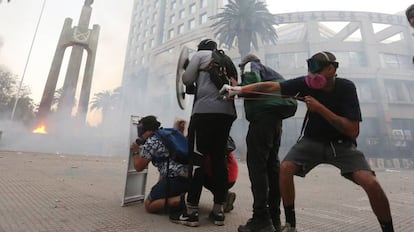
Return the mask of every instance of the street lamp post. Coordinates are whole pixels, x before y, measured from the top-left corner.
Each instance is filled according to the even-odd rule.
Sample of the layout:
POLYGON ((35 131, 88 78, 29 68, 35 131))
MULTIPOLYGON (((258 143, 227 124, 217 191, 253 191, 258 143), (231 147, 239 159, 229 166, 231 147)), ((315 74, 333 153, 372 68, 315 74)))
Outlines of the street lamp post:
POLYGON ((36 27, 32 40, 28 55, 23 72, 19 85, 19 87, 17 91, 15 96, 15 100, 11 115, 11 120, 15 119, 14 118, 15 113, 17 105, 19 98, 20 93, 25 75, 26 71, 29 61, 31 53, 36 37, 38 29, 43 13, 46 1, 47 0, 43 0, 42 8, 41 9, 36 27))

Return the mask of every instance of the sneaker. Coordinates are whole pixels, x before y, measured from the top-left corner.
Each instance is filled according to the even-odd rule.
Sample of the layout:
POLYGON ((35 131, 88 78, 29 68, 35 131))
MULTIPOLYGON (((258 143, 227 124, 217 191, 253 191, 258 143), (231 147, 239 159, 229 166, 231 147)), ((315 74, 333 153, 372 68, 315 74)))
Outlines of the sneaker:
POLYGON ((221 212, 217 214, 215 214, 212 210, 209 215, 209 219, 216 225, 220 226, 224 225, 224 221, 225 217, 223 212, 221 212))
POLYGON ((191 214, 187 214, 187 212, 185 210, 184 212, 177 214, 170 214, 169 218, 171 219, 169 220, 175 223, 184 225, 192 227, 198 227, 199 225, 199 216, 198 212, 194 212, 191 214))
POLYGON ((227 213, 234 209, 234 205, 233 205, 235 201, 236 197, 236 194, 234 192, 230 192, 230 190, 227 195, 226 202, 224 204, 224 212, 227 213))
POLYGON ((240 225, 238 228, 238 232, 274 232, 275 230, 275 229, 271 221, 269 220, 263 220, 252 218, 250 219, 249 219, 245 225, 240 225))
POLYGON ((283 227, 282 225, 282 230, 280 231, 285 232, 297 232, 296 228, 294 227, 290 227, 292 226, 288 223, 286 223, 283 227))

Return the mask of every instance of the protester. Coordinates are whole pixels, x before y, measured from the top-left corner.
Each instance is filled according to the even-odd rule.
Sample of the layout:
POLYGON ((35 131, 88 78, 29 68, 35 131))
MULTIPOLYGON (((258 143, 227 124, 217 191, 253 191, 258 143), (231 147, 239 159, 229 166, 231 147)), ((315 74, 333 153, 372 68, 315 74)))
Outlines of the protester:
MULTIPOLYGON (((191 86, 196 85, 196 89, 191 117, 188 130, 188 136, 189 150, 192 151, 191 158, 191 164, 192 172, 189 191, 187 197, 187 208, 180 217, 169 218, 174 222, 190 226, 199 226, 199 204, 204 178, 204 160, 206 154, 210 154, 213 173, 212 177, 216 187, 213 194, 214 205, 209 217, 215 225, 224 225, 224 218, 225 220, 223 205, 226 199, 227 191, 227 183, 228 175, 225 160, 227 139, 233 122, 236 118, 235 101, 220 99, 219 91, 213 82, 207 69, 212 59, 212 52, 217 50, 217 43, 210 39, 205 39, 199 43, 197 52, 194 53, 182 77, 183 83, 187 86, 191 86)), ((237 80, 237 71, 230 59, 228 57, 227 74, 231 77, 237 80)))
MULTIPOLYGON (((280 144, 282 129, 282 120, 275 107, 271 106, 266 101, 244 100, 246 119, 250 122, 246 139, 247 147, 247 164, 253 197, 253 217, 244 225, 239 226, 238 232, 280 232, 281 228, 280 213, 280 203, 281 199, 279 187, 279 179, 280 163, 278 153, 280 144)), ((243 58, 239 65, 242 75, 242 82, 247 82, 245 73, 254 73, 259 76, 261 80, 284 80, 284 78, 277 72, 261 63, 259 58, 252 53, 243 58)))
POLYGON ((296 231, 294 175, 304 177, 308 172, 321 163, 331 164, 339 168, 342 175, 362 187, 367 194, 373 210, 380 224, 382 231, 387 232, 394 231, 390 207, 387 197, 361 151, 357 150, 356 139, 359 134, 359 124, 362 119, 355 84, 349 80, 337 77, 336 71, 339 65, 334 55, 329 52, 318 52, 307 60, 309 75, 288 80, 280 83, 271 82, 258 83, 242 87, 224 86, 220 93, 230 96, 255 91, 268 92, 278 90, 284 95, 302 97, 308 109, 305 117, 302 130, 303 134, 296 144, 291 148, 281 164, 280 177, 280 184, 286 220, 286 224, 282 231, 287 232, 296 231))
MULTIPOLYGON (((236 147, 233 139, 229 135, 227 146, 227 150, 226 161, 228 173, 228 182, 227 187, 228 191, 226 199, 223 206, 223 212, 228 213, 234 209, 234 204, 236 197, 236 193, 231 191, 230 190, 236 182, 238 175, 238 166, 237 161, 233 153, 236 147)), ((204 187, 213 193, 214 192, 215 184, 212 178, 213 175, 211 167, 211 160, 210 155, 206 155, 205 160, 205 172, 204 187)))
MULTIPOLYGON (((227 142, 227 150, 226 161, 228 173, 228 184, 227 188, 229 189, 233 187, 237 179, 238 173, 238 165, 233 153, 232 152, 236 149, 235 142, 230 135, 227 142)), ((212 179, 211 159, 210 155, 206 155, 205 160, 205 178, 203 184, 203 186, 209 190, 213 193, 214 191, 215 185, 212 179)), ((227 213, 234 209, 234 202, 236 198, 236 193, 229 191, 228 192, 223 208, 224 213, 227 213)), ((187 135, 186 127, 187 121, 183 119, 179 118, 174 121, 174 128, 180 131, 183 135, 187 135)))
POLYGON ((158 169, 160 177, 157 183, 152 187, 151 191, 145 201, 145 208, 148 213, 157 213, 164 209, 166 205, 166 199, 168 198, 167 206, 170 208, 170 215, 179 214, 185 207, 184 196, 188 189, 189 185, 188 170, 188 166, 175 161, 169 158, 170 154, 167 148, 155 134, 155 131, 159 129, 161 124, 157 120, 155 116, 150 115, 139 120, 138 129, 138 138, 131 146, 134 157, 134 168, 139 172, 145 169, 150 162, 158 169))

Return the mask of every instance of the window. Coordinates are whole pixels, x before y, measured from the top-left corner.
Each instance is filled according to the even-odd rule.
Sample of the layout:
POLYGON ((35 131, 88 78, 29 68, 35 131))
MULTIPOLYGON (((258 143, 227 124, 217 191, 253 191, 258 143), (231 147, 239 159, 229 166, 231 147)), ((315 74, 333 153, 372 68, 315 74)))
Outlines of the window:
POLYGON ((358 97, 361 102, 366 101, 372 101, 375 99, 373 95, 373 91, 372 84, 367 82, 359 82, 354 84, 356 84, 356 85, 358 97))
POLYGON ((175 15, 171 15, 170 18, 170 22, 172 25, 175 21, 175 15))
POLYGON ((154 46, 154 39, 151 39, 149 42, 149 48, 153 48, 154 46))
POLYGON ((190 14, 194 14, 196 11, 196 4, 194 3, 192 4, 191 4, 189 8, 189 12, 190 14))
POLYGON ((207 18, 207 13, 202 13, 200 16, 200 24, 203 24, 207 22, 208 16, 207 18))
POLYGON ((168 32, 168 39, 172 39, 174 36, 174 29, 170 29, 168 32))
POLYGON ((157 15, 158 17, 157 13, 154 13, 152 17, 153 21, 156 21, 157 19, 157 15))
POLYGON ((408 102, 408 92, 406 84, 402 82, 388 81, 387 81, 383 84, 385 84, 388 100, 391 102, 408 102))
POLYGON ((364 53, 360 52, 332 52, 335 54, 336 58, 336 59, 339 63, 339 67, 350 67, 348 68, 357 67, 366 67, 368 66, 366 56, 364 53))
POLYGON ((154 8, 158 8, 159 6, 159 0, 155 0, 154 3, 154 8))
POLYGON ((151 34, 155 34, 156 26, 152 26, 151 29, 151 34))
POLYGON ((179 18, 182 19, 185 17, 185 10, 183 9, 179 11, 179 18))
POLYGON ((180 0, 181 5, 185 4, 186 2, 186 0, 180 0))
POLYGON ((382 67, 389 68, 400 68, 398 69, 404 68, 408 68, 412 69, 413 68, 412 61, 412 57, 404 55, 391 54, 383 53, 385 54, 380 54, 381 64, 382 67))
POLYGON ((174 1, 171 1, 171 8, 172 10, 176 9, 177 3, 176 5, 176 0, 172 0, 174 1))
POLYGON ((194 18, 190 20, 189 21, 189 28, 190 30, 195 28, 195 19, 194 18))
POLYGON ((207 0, 200 0, 200 8, 204 8, 207 7, 207 0))
POLYGON ((308 59, 308 53, 306 52, 299 52, 295 53, 286 53, 270 54, 266 55, 265 60, 265 64, 276 69, 289 69, 302 68, 306 70, 306 59, 308 59))
POLYGON ((182 34, 184 31, 184 24, 180 24, 178 27, 178 31, 177 34, 182 34))

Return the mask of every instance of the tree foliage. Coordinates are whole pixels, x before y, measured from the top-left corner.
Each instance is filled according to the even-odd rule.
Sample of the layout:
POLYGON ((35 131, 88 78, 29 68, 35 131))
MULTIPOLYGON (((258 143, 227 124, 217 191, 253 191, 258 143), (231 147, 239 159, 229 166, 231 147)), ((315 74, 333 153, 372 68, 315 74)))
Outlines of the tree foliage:
MULTIPOLYGON (((10 119, 16 100, 16 96, 18 89, 17 80, 17 76, 0 68, 0 119, 10 119)), ((35 117, 34 111, 35 109, 35 105, 33 101, 29 96, 30 94, 30 90, 27 86, 23 86, 19 93, 19 96, 14 114, 13 120, 22 122, 27 125, 30 125, 33 121, 35 117)))
POLYGON ((275 45, 278 37, 274 25, 277 25, 276 18, 269 12, 266 3, 255 0, 229 0, 229 3, 224 7, 222 12, 215 15, 209 18, 217 21, 211 25, 220 44, 224 44, 230 48, 232 48, 236 41, 241 58, 249 53, 251 49, 251 44, 257 50, 259 50, 258 37, 260 37, 263 43, 273 43, 275 45))

